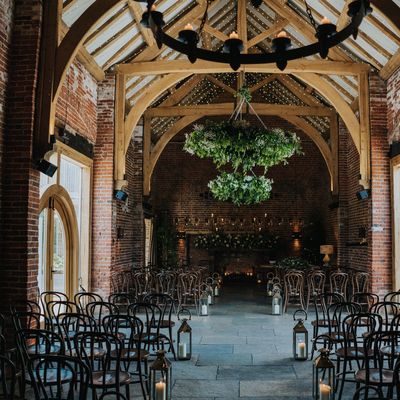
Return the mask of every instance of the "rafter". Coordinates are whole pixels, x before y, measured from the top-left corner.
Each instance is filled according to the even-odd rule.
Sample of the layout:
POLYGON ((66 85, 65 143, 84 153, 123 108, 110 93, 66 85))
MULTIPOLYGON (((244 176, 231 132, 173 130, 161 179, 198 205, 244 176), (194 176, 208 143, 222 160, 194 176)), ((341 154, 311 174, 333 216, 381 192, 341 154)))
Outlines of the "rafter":
MULTIPOLYGON (((145 113, 145 115, 153 117, 168 117, 194 115, 230 115, 234 110, 234 105, 231 103, 220 103, 216 104, 212 103, 204 105, 183 106, 157 107, 148 109, 145 113)), ((320 106, 306 106, 286 105, 263 103, 251 103, 251 106, 258 115, 272 115, 319 116, 326 116, 330 117, 334 111, 328 107, 320 106)), ((250 108, 249 113, 254 115, 254 113, 250 108)))
POLYGON ((272 75, 265 78, 263 79, 259 82, 254 85, 249 89, 251 94, 255 92, 264 86, 275 80, 277 75, 272 75))
POLYGON ((154 37, 150 30, 145 28, 140 22, 142 17, 143 11, 141 7, 138 3, 131 0, 128 0, 128 6, 132 16, 136 22, 139 29, 146 43, 150 46, 154 45, 155 42, 154 37))
POLYGON ((336 21, 337 29, 339 32, 341 30, 349 23, 350 19, 347 13, 348 12, 348 8, 349 4, 354 0, 345 0, 345 2, 338 18, 337 23, 336 21))
POLYGON ((237 0, 237 30, 239 37, 243 42, 243 46, 244 48, 243 53, 247 53, 248 48, 247 27, 247 0, 237 0))
POLYGON ((217 29, 213 27, 208 24, 205 24, 204 27, 204 31, 208 33, 217 38, 223 42, 229 38, 226 34, 217 29))
POLYGON ((200 75, 195 75, 178 89, 169 96, 165 101, 160 104, 160 107, 165 107, 172 106, 177 104, 181 101, 204 79, 204 76, 200 75))
MULTIPOLYGON (((327 75, 357 75, 362 71, 368 71, 370 67, 364 64, 349 62, 340 62, 321 60, 312 60, 300 59, 293 61, 289 61, 286 69, 282 72, 275 64, 246 65, 242 65, 238 71, 268 73, 281 73, 312 72, 327 75)), ((117 70, 128 75, 138 75, 142 76, 149 75, 156 75, 170 73, 186 72, 197 73, 215 73, 232 72, 231 68, 228 64, 222 63, 215 63, 199 60, 193 64, 185 60, 175 60, 171 61, 165 60, 149 62, 140 62, 129 64, 121 64, 115 67, 117 70)))
POLYGON ((275 24, 259 34, 248 41, 248 48, 250 48, 258 44, 263 41, 267 38, 272 36, 280 31, 285 27, 288 25, 289 21, 285 19, 283 19, 279 21, 275 23, 275 24))
POLYGON ((400 48, 391 58, 387 63, 380 71, 380 76, 385 80, 387 80, 400 66, 400 48))
POLYGON ((230 93, 234 95, 236 95, 236 91, 231 87, 227 85, 213 76, 209 74, 206 75, 207 80, 208 80, 217 86, 218 86, 228 93, 230 93))

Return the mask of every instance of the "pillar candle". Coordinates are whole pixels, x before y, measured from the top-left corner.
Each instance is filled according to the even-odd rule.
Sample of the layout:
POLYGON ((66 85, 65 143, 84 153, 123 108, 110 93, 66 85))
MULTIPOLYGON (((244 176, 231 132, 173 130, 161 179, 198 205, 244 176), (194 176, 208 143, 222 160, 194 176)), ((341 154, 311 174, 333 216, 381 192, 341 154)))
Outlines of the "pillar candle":
POLYGON ((319 386, 320 392, 320 400, 330 400, 331 396, 331 386, 322 383, 321 382, 319 386))
POLYGON ((166 400, 166 385, 163 381, 159 381, 161 382, 156 383, 155 396, 156 394, 155 399, 158 400, 166 400))
POLYGON ((186 345, 186 343, 179 343, 178 348, 178 357, 182 358, 186 358, 187 354, 186 345))
POLYGON ((298 354, 300 358, 305 358, 306 356, 305 352, 306 348, 306 344, 303 342, 299 342, 298 345, 298 354))
POLYGON ((202 305, 201 310, 201 314, 203 315, 207 315, 207 305, 202 305))

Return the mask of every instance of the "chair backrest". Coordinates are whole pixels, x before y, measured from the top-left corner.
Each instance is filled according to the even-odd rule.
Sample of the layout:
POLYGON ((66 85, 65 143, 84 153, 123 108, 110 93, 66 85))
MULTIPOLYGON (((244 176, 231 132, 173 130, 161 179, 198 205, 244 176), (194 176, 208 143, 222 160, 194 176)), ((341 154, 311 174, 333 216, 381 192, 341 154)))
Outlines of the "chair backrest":
POLYGON ((335 272, 330 275, 329 281, 330 283, 330 291, 333 293, 337 293, 346 298, 348 281, 349 278, 347 273, 337 272, 335 272))
POLYGON ((93 302, 99 302, 103 301, 103 299, 99 294, 92 292, 79 292, 75 294, 74 299, 75 304, 79 307, 79 312, 84 313, 86 312, 86 307, 88 303, 93 302))
POLYGON ((112 314, 119 314, 119 308, 115 304, 107 302, 101 301, 96 301, 87 304, 86 309, 86 314, 93 318, 96 322, 98 328, 102 328, 102 321, 104 316, 112 314))
POLYGON ((25 366, 27 365, 28 361, 32 356, 48 354, 58 354, 65 355, 65 345, 63 339, 58 333, 47 330, 39 329, 20 329, 17 333, 17 344, 19 353, 22 361, 25 366))
POLYGON ((315 296, 320 294, 324 292, 326 277, 325 273, 322 271, 318 270, 314 270, 309 273, 307 277, 308 289, 310 293, 311 296, 315 296))
POLYGON ((393 317, 400 313, 400 303, 384 301, 385 302, 379 302, 371 306, 369 311, 370 313, 374 313, 382 315, 383 321, 383 329, 388 329, 389 326, 393 317))
POLYGON ((354 273, 352 277, 352 281, 354 292, 369 292, 370 288, 370 274, 367 272, 362 272, 358 271, 354 273))
POLYGON ((52 319, 56 318, 58 314, 65 313, 74 313, 78 311, 78 307, 74 302, 70 301, 64 301, 54 300, 56 301, 51 301, 47 303, 48 315, 50 319, 52 319))
POLYGON ((329 330, 331 334, 335 331, 340 331, 342 335, 343 333, 342 329, 343 325, 342 324, 347 315, 351 314, 355 315, 361 313, 361 308, 359 304, 350 302, 340 302, 342 303, 331 304, 328 308, 328 314, 327 312, 329 323, 329 330))
POLYGON ((382 326, 382 318, 379 314, 363 313, 357 313, 355 314, 349 314, 343 319, 341 331, 343 334, 343 346, 345 350, 344 354, 353 356, 358 363, 358 367, 361 368, 361 362, 364 357, 363 339, 366 333, 379 332, 382 326))
POLYGON ((85 363, 91 372, 90 376, 91 384, 93 383, 93 372, 98 371, 102 372, 96 381, 96 386, 100 385, 106 388, 108 378, 106 372, 111 370, 115 372, 115 387, 118 392, 120 380, 119 376, 121 369, 121 355, 122 345, 120 340, 115 335, 104 332, 81 332, 76 335, 74 339, 78 357, 81 360, 85 363), (98 348, 102 348, 102 353, 101 362, 99 362, 98 353, 98 348))
POLYGON ((400 291, 393 291, 395 292, 390 292, 385 295, 384 297, 384 301, 392 302, 392 301, 396 302, 400 302, 400 291))
POLYGON ((36 400, 76 400, 86 400, 89 383, 89 369, 81 360, 63 355, 46 355, 34 356, 29 360, 28 369, 31 378, 36 400))
POLYGON ((126 312, 128 306, 134 302, 135 302, 135 298, 133 300, 131 294, 127 293, 114 293, 109 296, 108 301, 108 302, 113 304, 119 308, 120 312, 126 312))
POLYGON ((15 330, 17 331, 26 327, 33 329, 40 329, 43 323, 47 329, 50 325, 49 319, 45 315, 41 313, 25 311, 26 312, 16 312, 12 313, 12 318, 15 330))
POLYGON ((171 321, 172 314, 174 307, 174 301, 172 297, 170 295, 162 293, 153 293, 155 294, 150 294, 145 297, 144 302, 145 302, 157 305, 161 310, 161 314, 160 319, 163 320, 171 321))
POLYGON ((100 400, 129 400, 124 395, 119 392, 112 391, 108 391, 104 393, 97 399, 100 400))
POLYGON ((141 344, 144 327, 143 322, 139 318, 129 315, 108 315, 103 318, 103 324, 104 332, 113 335, 117 337, 124 337, 124 340, 120 339, 121 341, 122 348, 131 349, 135 348, 139 351, 142 347, 141 344))
POLYGON ((286 292, 290 295, 296 295, 301 293, 303 289, 304 285, 304 275, 302 272, 298 271, 290 271, 284 274, 284 286, 285 292, 286 292))
POLYGON ((326 292, 317 295, 313 297, 313 301, 316 318, 317 323, 324 320, 327 321, 329 320, 328 313, 328 307, 332 304, 336 304, 344 302, 344 298, 340 294, 336 293, 326 292))
POLYGON ((16 378, 17 374, 16 368, 13 362, 1 353, 0 358, 0 382, 2 390, 2 399, 9 400, 14 400, 15 392, 16 378))
POLYGON ((64 293, 56 291, 45 291, 41 293, 40 298, 41 303, 43 312, 47 315, 49 315, 48 304, 53 301, 69 301, 69 300, 68 296, 64 293))
POLYGON ((357 292, 351 295, 350 301, 353 302, 357 303, 360 305, 363 312, 367 312, 373 304, 375 304, 379 302, 379 296, 373 293, 365 292, 357 292))
MULTIPOLYGON (((365 355, 364 359, 365 379, 365 384, 369 386, 372 382, 374 386, 380 386, 383 384, 387 384, 387 380, 385 383, 385 376, 387 377, 386 371, 390 369, 394 370, 395 362, 398 358, 400 342, 400 331, 386 331, 384 332, 374 332, 366 335, 364 342, 364 351, 365 355)), ((396 380, 394 380, 393 387, 396 382, 396 380)))
POLYGON ((162 315, 162 310, 158 305, 154 304, 147 303, 141 302, 143 303, 135 303, 130 305, 128 309, 128 315, 130 315, 139 318, 143 322, 145 331, 147 335, 153 334, 158 336, 160 332, 161 319, 162 315))

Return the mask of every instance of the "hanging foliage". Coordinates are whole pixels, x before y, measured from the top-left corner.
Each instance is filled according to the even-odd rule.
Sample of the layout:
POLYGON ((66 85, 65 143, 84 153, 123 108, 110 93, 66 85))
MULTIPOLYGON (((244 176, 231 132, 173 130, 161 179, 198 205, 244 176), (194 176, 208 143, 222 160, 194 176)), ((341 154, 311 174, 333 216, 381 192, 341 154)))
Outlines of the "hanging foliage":
POLYGON ((233 169, 233 173, 223 172, 215 179, 209 182, 209 188, 216 199, 223 201, 229 201, 239 206, 259 203, 269 199, 272 188, 272 180, 265 177, 268 168, 281 163, 287 163, 288 158, 296 154, 301 154, 301 148, 300 139, 293 133, 286 133, 281 129, 268 129, 252 125, 244 120, 218 122, 208 121, 203 125, 196 125, 192 133, 186 135, 184 150, 201 158, 211 158, 218 169, 225 166, 229 166, 233 169), (264 175, 258 177, 253 170, 256 166, 264 168, 264 175))

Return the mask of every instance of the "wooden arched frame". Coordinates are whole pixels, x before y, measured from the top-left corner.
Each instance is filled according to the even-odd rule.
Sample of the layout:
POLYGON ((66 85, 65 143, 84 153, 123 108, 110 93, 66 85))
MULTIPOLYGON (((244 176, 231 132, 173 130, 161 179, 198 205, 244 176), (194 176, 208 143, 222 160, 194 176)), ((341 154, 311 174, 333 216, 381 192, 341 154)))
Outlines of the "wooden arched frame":
MULTIPOLYGON (((168 131, 164 133, 152 149, 148 149, 150 153, 145 157, 144 168, 144 176, 143 189, 145 195, 149 195, 151 188, 151 180, 154 169, 159 158, 170 140, 185 128, 196 121, 208 115, 201 115, 197 114, 183 117, 174 124, 168 131)), ((286 120, 301 130, 315 143, 322 155, 326 164, 331 180, 331 189, 334 194, 336 194, 338 181, 337 172, 337 157, 333 156, 333 151, 322 137, 320 133, 311 125, 307 123, 304 119, 294 116, 287 116, 281 115, 280 117, 286 120)), ((337 132, 332 132, 333 135, 337 135, 337 132)), ((331 141, 336 143, 336 138, 331 141)), ((146 126, 144 131, 146 135, 146 126)))
MULTIPOLYGON (((64 38, 60 42, 60 27, 63 4, 62 0, 44 2, 44 27, 41 60, 41 67, 37 98, 40 99, 37 108, 37 114, 35 128, 35 135, 34 158, 41 157, 50 150, 50 143, 49 138, 54 129, 56 103, 67 71, 77 53, 87 37, 98 21, 121 4, 125 0, 97 0, 86 9, 70 28, 64 38)), ((316 83, 319 92, 337 108, 347 127, 361 156, 361 183, 367 187, 369 183, 369 147, 364 151, 363 147, 367 147, 369 138, 360 143, 360 137, 361 133, 369 135, 369 131, 365 133, 365 127, 357 130, 355 123, 356 118, 353 112, 349 113, 350 107, 342 100, 338 103, 332 100, 329 95, 323 93, 325 87, 328 92, 337 91, 320 77, 323 82, 323 87, 316 83)), ((137 112, 131 111, 123 127, 119 128, 119 133, 125 137, 115 141, 120 143, 115 151, 117 167, 115 173, 115 180, 123 182, 125 170, 124 161, 120 160, 123 146, 127 150, 130 137, 137 123, 137 112)), ((378 8, 391 20, 396 17, 390 12, 387 6, 382 8, 381 2, 373 1, 374 5, 378 8)), ((394 10, 395 6, 391 0, 389 8, 394 10)))
MULTIPOLYGON (((62 187, 56 184, 54 184, 47 189, 43 194, 40 200, 39 209, 39 214, 50 205, 58 212, 63 223, 66 233, 66 261, 67 263, 65 272, 68 285, 66 289, 68 295, 71 296, 78 290, 79 268, 79 242, 78 223, 73 203, 67 191, 62 187)), ((46 271, 47 276, 50 271, 46 271)), ((46 264, 49 267, 48 261, 46 264)))

